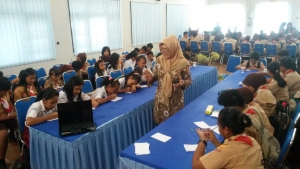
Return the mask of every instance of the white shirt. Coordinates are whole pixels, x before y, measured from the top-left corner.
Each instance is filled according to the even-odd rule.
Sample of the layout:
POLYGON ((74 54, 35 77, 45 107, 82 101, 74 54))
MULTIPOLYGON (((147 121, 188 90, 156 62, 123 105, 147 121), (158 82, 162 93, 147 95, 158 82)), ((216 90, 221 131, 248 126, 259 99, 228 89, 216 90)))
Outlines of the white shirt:
POLYGON ((118 80, 120 84, 119 90, 125 87, 125 77, 119 79, 118 80))
MULTIPOLYGON (((69 102, 69 99, 68 101, 67 96, 65 92, 64 91, 60 91, 59 94, 58 104, 59 103, 65 103, 69 102)), ((82 92, 81 91, 81 96, 82 100, 89 100, 91 99, 90 96, 82 92)), ((78 95, 73 97, 73 101, 77 101, 78 95)))
MULTIPOLYGON (((107 71, 105 70, 104 69, 103 74, 102 76, 106 76, 108 75, 107 71)), ((101 77, 101 76, 99 76, 96 72, 95 78, 101 77)))
POLYGON ((26 118, 30 117, 34 118, 44 116, 48 116, 46 115, 50 114, 54 112, 57 112, 57 107, 56 107, 53 109, 48 110, 44 107, 43 100, 40 100, 40 101, 33 103, 29 108, 27 112, 26 118))
POLYGON ((102 86, 102 87, 95 90, 92 95, 91 98, 97 99, 100 98, 106 98, 107 96, 106 89, 105 91, 105 86, 102 86))
POLYGON ((126 60, 123 67, 125 68, 128 67, 132 67, 134 69, 136 62, 137 61, 133 61, 130 59, 128 60, 126 60))
POLYGON ((146 65, 148 69, 152 69, 153 67, 152 66, 152 62, 156 60, 153 56, 153 61, 150 61, 147 57, 146 61, 146 65))

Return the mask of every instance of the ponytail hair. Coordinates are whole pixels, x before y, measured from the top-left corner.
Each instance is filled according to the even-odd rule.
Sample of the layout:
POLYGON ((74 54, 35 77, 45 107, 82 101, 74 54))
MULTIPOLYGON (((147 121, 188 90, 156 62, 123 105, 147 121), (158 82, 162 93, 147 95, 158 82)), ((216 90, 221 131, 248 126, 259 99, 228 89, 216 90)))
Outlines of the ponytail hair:
POLYGON ((273 79, 277 81, 278 85, 280 88, 284 88, 287 84, 285 80, 284 80, 280 74, 280 66, 278 62, 272 62, 267 66, 267 70, 269 70, 271 74, 272 73, 274 75, 273 79))
POLYGON ((53 88, 48 88, 46 89, 41 91, 37 96, 35 102, 37 102, 43 99, 48 100, 56 96, 59 96, 59 92, 53 88))
POLYGON ((110 77, 105 77, 102 81, 100 85, 100 87, 110 85, 113 87, 114 87, 118 85, 119 87, 120 84, 118 80, 119 79, 114 79, 110 77))
POLYGON ((134 71, 124 76, 125 77, 125 81, 126 85, 129 78, 130 77, 132 77, 133 80, 137 81, 137 83, 140 83, 141 79, 141 75, 138 73, 134 71))
POLYGON ((226 107, 228 108, 223 108, 220 112, 218 118, 218 122, 221 126, 223 128, 227 127, 228 128, 232 130, 233 135, 237 135, 243 133, 246 127, 250 127, 252 124, 251 119, 245 114, 240 111, 236 108, 232 107, 226 107))
POLYGON ((132 51, 128 54, 126 56, 126 60, 128 60, 134 57, 137 57, 138 53, 134 50, 132 51))

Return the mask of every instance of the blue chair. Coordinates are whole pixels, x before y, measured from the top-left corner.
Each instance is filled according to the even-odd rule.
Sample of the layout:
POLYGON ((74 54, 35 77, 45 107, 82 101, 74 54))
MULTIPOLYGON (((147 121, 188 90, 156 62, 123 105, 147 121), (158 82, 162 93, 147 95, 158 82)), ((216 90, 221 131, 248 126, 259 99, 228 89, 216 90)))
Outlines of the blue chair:
POLYGON ((20 134, 19 137, 22 143, 24 144, 23 139, 22 137, 21 137, 24 131, 25 123, 27 112, 30 106, 35 102, 36 98, 35 96, 31 96, 33 97, 29 97, 17 100, 15 103, 15 105, 17 117, 19 133, 20 134))
POLYGON ((297 46, 296 45, 292 45, 288 44, 286 47, 286 49, 289 53, 291 58, 295 59, 296 58, 296 54, 297 46))
POLYGON ((266 68, 267 66, 267 60, 262 58, 258 60, 263 63, 266 68))
POLYGON ((156 64, 156 61, 152 61, 151 67, 154 68, 156 64))
POLYGON ((295 110, 295 114, 296 114, 293 119, 291 125, 290 123, 289 131, 292 130, 292 129, 298 127, 296 126, 300 124, 297 123, 300 123, 300 112, 296 112, 295 110))
POLYGON ((191 52, 194 53, 199 53, 198 42, 196 41, 191 41, 191 52))
POLYGON ((228 62, 226 67, 226 71, 230 72, 234 72, 236 71, 235 67, 239 65, 241 62, 241 57, 232 55, 232 56, 229 57, 228 62))
POLYGON ((123 52, 122 51, 122 55, 128 55, 130 53, 127 51, 123 52))
POLYGON ((63 76, 64 84, 66 84, 70 78, 73 78, 71 77, 76 76, 76 72, 73 70, 72 70, 68 72, 64 72, 62 76, 63 76))
POLYGON ((115 79, 116 78, 117 78, 123 75, 121 70, 117 70, 110 72, 110 76, 115 79))
POLYGON ((275 44, 268 44, 267 47, 266 55, 268 58, 275 57, 277 54, 277 45, 275 44))
POLYGON ((34 68, 34 69, 36 73, 36 78, 38 79, 42 77, 47 76, 45 69, 42 67, 36 67, 38 68, 34 68))
POLYGON ((254 47, 253 51, 259 53, 260 56, 263 56, 264 54, 264 45, 262 44, 255 44, 254 47))
POLYGON ((87 61, 90 65, 91 66, 95 64, 96 63, 96 59, 94 58, 90 59, 87 60, 87 61))
POLYGON ((95 72, 96 74, 95 69, 95 67, 93 66, 89 66, 87 69, 88 74, 88 78, 91 80, 94 76, 95 78, 95 72))
POLYGON ((214 41, 212 45, 212 52, 216 52, 220 54, 221 52, 221 46, 220 42, 214 41))
POLYGON ((84 80, 84 84, 82 90, 82 92, 87 93, 85 94, 93 92, 93 89, 92 84, 90 80, 84 80))
POLYGON ((299 43, 296 43, 297 48, 298 50, 299 44, 299 43))
POLYGON ((241 46, 240 54, 243 58, 243 56, 247 57, 248 55, 248 58, 251 52, 250 49, 250 43, 242 43, 241 46))
POLYGON ((126 61, 126 59, 125 58, 121 58, 121 59, 123 62, 124 64, 126 61))
POLYGON ((44 77, 42 77, 38 79, 38 81, 41 87, 44 89, 44 84, 48 77, 46 76, 44 77))
POLYGON ((16 76, 18 75, 13 74, 12 75, 8 75, 4 76, 7 77, 10 82, 18 77, 16 76))
POLYGON ((180 44, 180 46, 183 51, 187 46, 186 41, 182 41, 181 39, 180 44))
POLYGON ((221 66, 223 64, 224 58, 225 57, 229 57, 234 54, 233 48, 232 47, 232 43, 225 42, 224 44, 224 48, 223 57, 221 57, 220 62, 221 66))
POLYGON ((122 69, 124 70, 123 71, 124 75, 126 75, 132 72, 133 70, 133 68, 131 67, 126 67, 122 69))
POLYGON ((209 56, 209 51, 208 42, 206 41, 202 41, 200 44, 201 48, 200 53, 204 54, 208 54, 209 56))
POLYGON ((107 76, 99 76, 101 77, 97 77, 95 81, 96 83, 96 88, 99 88, 101 84, 103 79, 106 77, 109 77, 107 76))
POLYGON ((285 138, 281 147, 281 151, 277 162, 278 164, 282 164, 284 161, 294 141, 297 129, 298 128, 294 128, 294 129, 288 131, 288 133, 285 138))
POLYGON ((57 64, 52 66, 54 67, 53 68, 61 69, 59 68, 64 64, 57 64))

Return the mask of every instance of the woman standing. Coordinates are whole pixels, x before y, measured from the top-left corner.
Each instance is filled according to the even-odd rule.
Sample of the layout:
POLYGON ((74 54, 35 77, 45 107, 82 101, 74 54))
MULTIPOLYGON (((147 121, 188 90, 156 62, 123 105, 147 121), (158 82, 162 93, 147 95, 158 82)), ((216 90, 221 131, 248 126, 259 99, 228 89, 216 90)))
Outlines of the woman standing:
POLYGON ((190 68, 188 61, 184 57, 181 50, 179 43, 176 36, 170 35, 162 41, 159 45, 160 50, 162 53, 162 57, 157 58, 157 62, 152 76, 148 78, 148 84, 152 84, 154 81, 158 80, 158 86, 155 97, 154 102, 154 112, 153 114, 155 123, 159 124, 171 116, 184 107, 184 99, 183 90, 187 88, 192 82, 190 74, 190 68))

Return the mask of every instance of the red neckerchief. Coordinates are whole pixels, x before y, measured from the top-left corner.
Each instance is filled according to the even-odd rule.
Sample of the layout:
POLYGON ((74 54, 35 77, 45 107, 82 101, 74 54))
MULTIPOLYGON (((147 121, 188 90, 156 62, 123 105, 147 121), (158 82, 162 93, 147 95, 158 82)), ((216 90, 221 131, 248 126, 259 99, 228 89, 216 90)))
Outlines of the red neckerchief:
POLYGON ((248 115, 252 115, 256 114, 256 111, 251 108, 249 108, 246 113, 248 115))
POLYGON ((31 85, 27 85, 27 89, 29 90, 29 95, 31 96, 35 96, 35 94, 33 90, 32 89, 33 85, 29 86, 31 85))
POLYGON ((244 134, 240 136, 239 136, 234 139, 234 141, 239 141, 247 144, 251 146, 253 146, 253 143, 250 137, 245 134, 244 134))
POLYGON ((286 75, 295 71, 291 69, 289 69, 284 73, 282 75, 283 79, 285 76, 286 75))
POLYGON ((4 109, 8 114, 12 113, 13 109, 11 105, 7 102, 8 101, 2 98, 0 98, 1 103, 4 109))

